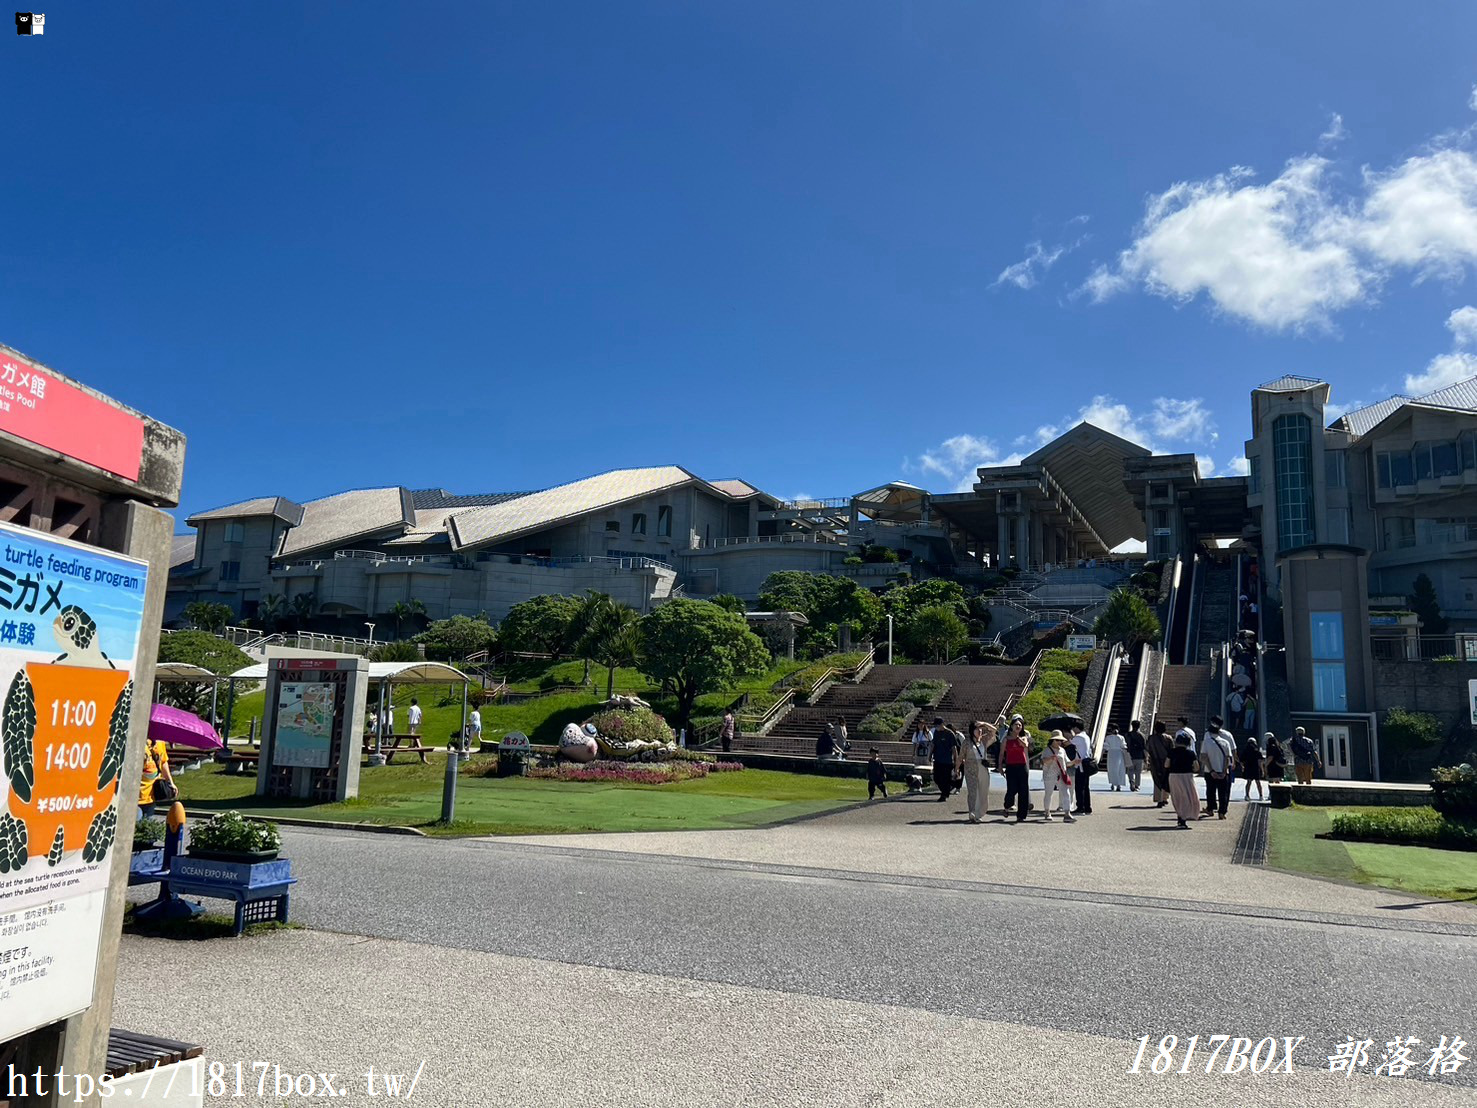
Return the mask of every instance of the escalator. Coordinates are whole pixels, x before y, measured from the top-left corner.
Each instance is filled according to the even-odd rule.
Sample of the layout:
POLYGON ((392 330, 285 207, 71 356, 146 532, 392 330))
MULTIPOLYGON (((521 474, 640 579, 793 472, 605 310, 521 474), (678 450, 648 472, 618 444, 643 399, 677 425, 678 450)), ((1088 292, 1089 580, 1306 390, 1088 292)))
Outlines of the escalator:
POLYGON ((1107 723, 1116 725, 1121 733, 1126 734, 1132 721, 1143 671, 1143 651, 1137 650, 1122 657, 1108 704, 1107 723))
POLYGON ((1174 574, 1169 600, 1169 609, 1165 631, 1164 642, 1168 663, 1176 665, 1193 663, 1195 637, 1193 623, 1197 612, 1196 591, 1200 559, 1196 556, 1176 556, 1170 571, 1174 574))

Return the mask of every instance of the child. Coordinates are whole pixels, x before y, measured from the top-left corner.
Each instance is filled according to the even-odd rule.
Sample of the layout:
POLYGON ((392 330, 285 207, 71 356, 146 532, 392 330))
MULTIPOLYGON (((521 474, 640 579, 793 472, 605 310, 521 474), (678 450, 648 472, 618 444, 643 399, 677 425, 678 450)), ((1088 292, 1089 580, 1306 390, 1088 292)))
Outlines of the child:
POLYGON ((888 796, 886 786, 885 769, 879 755, 877 748, 873 747, 870 752, 870 756, 867 766, 867 773, 869 800, 875 798, 876 793, 879 788, 884 799, 888 796))

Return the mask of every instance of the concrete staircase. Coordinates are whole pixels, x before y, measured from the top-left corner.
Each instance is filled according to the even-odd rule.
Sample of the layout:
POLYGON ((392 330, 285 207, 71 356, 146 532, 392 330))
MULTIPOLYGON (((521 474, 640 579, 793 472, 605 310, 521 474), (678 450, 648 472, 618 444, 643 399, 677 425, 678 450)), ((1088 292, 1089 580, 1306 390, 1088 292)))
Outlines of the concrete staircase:
POLYGON ((1202 572, 1199 615, 1196 623, 1198 644, 1195 663, 1209 665, 1214 650, 1234 636, 1239 616, 1239 598, 1237 594, 1237 561, 1233 558, 1207 560, 1202 572))
POLYGON ((1210 665, 1165 665, 1155 720, 1165 722, 1171 735, 1179 728, 1179 718, 1185 717, 1198 736, 1203 735, 1207 717, 1207 701, 1211 672, 1210 665))

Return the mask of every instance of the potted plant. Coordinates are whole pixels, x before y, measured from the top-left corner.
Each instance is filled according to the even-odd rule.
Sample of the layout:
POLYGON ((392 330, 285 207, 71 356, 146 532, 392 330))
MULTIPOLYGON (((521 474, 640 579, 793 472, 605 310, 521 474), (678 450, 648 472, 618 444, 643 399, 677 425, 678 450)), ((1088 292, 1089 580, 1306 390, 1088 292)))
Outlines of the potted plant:
POLYGON ((280 835, 275 825, 264 821, 248 819, 235 810, 216 815, 190 832, 189 853, 192 857, 253 863, 276 859, 281 847, 280 835))
POLYGON ((135 853, 148 850, 157 849, 163 841, 166 833, 166 827, 162 821, 150 818, 139 818, 135 824, 133 838, 132 849, 135 853))

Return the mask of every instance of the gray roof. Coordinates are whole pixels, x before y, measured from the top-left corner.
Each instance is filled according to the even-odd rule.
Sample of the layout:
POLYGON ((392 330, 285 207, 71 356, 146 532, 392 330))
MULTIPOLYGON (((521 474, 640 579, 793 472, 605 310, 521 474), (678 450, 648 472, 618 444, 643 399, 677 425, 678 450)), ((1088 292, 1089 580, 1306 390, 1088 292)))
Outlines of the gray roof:
POLYGON ((417 513, 424 510, 443 509, 459 509, 473 507, 491 506, 530 494, 525 492, 461 495, 449 493, 446 489, 424 489, 411 491, 413 506, 417 513))
POLYGON ((1258 391, 1291 392, 1301 391, 1325 384, 1322 380, 1293 375, 1285 375, 1256 387, 1258 391))
POLYGON ((296 526, 301 522, 304 510, 302 506, 282 496, 257 498, 194 514, 185 521, 192 526, 199 521, 215 519, 235 519, 262 516, 274 516, 282 519, 292 526, 296 526))
POLYGON ((175 534, 172 539, 171 559, 169 564, 171 569, 193 562, 196 548, 196 534, 175 534))
POLYGON ((415 521, 410 492, 398 486, 381 488, 354 490, 310 501, 303 506, 302 522, 286 532, 280 553, 284 556, 330 546, 339 546, 353 539, 390 531, 401 533, 411 528, 415 521))
POLYGON ((1363 408, 1346 413, 1331 425, 1334 429, 1341 426, 1357 438, 1366 434, 1391 414, 1410 401, 1408 397, 1396 395, 1363 408))
POLYGON ((512 538, 518 535, 541 530, 585 514, 701 480, 677 465, 615 470, 488 507, 459 512, 448 518, 454 545, 458 549, 512 538))
POLYGON ((1477 411, 1477 375, 1458 382, 1443 389, 1419 397, 1416 402, 1425 405, 1471 411, 1477 411))

